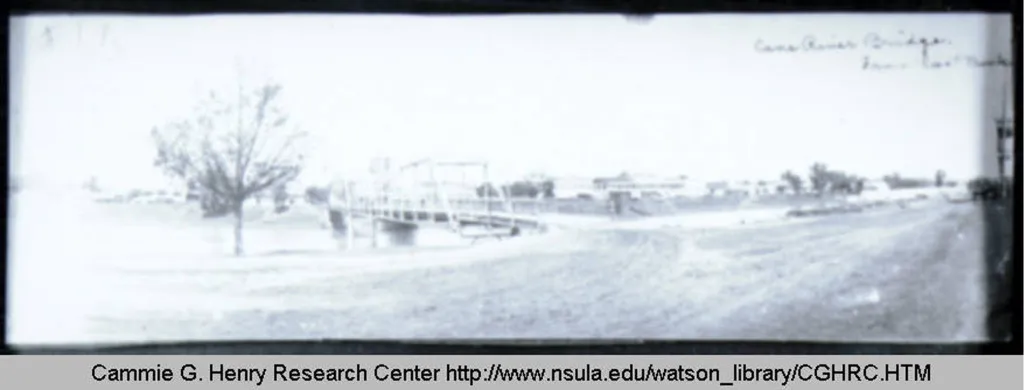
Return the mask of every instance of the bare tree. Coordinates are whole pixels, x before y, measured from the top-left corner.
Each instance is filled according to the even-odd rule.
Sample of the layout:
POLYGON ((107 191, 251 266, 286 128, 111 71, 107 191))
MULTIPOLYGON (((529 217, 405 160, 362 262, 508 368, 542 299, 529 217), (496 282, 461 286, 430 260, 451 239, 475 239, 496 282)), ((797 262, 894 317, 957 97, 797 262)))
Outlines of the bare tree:
POLYGON ((786 171, 781 175, 781 179, 787 182, 791 188, 794 194, 798 194, 802 193, 803 187, 803 178, 796 174, 791 171, 786 171))
POLYGON ((810 169, 810 173, 809 177, 812 189, 819 195, 822 195, 830 183, 829 176, 829 171, 826 165, 823 163, 818 162, 813 164, 810 169))
POLYGON ((329 187, 321 186, 310 186, 306 188, 304 196, 308 202, 316 205, 327 204, 330 196, 330 191, 329 187))
POLYGON ((189 119, 154 128, 152 134, 157 150, 155 165, 163 169, 167 174, 197 185, 201 191, 225 202, 234 215, 234 253, 240 257, 244 252, 242 235, 243 221, 243 206, 246 200, 260 192, 295 179, 303 168, 302 142, 306 134, 288 125, 288 119, 277 102, 282 89, 280 85, 268 84, 247 92, 239 85, 237 96, 225 99, 213 92, 199 103, 199 107, 189 119))
POLYGON ((942 187, 945 185, 946 181, 946 175, 945 171, 941 170, 936 171, 935 182, 935 186, 938 187, 942 187))
POLYGON ((883 180, 889 187, 894 189, 899 188, 901 183, 904 179, 902 177, 897 171, 893 173, 885 176, 884 175, 883 180))
POLYGON ((475 189, 477 197, 482 198, 488 198, 486 197, 495 198, 501 195, 498 190, 494 185, 490 183, 486 183, 479 186, 475 189))
MULTIPOLYGON (((811 166, 809 178, 812 189, 819 195, 823 195, 827 193, 836 194, 858 194, 862 192, 865 180, 864 178, 838 170, 829 169, 827 165, 819 162, 815 163, 811 166)), ((800 179, 790 172, 782 174, 785 181, 788 177, 800 179)))
POLYGON ((98 192, 102 189, 99 184, 97 176, 90 176, 83 184, 84 189, 90 192, 98 192))

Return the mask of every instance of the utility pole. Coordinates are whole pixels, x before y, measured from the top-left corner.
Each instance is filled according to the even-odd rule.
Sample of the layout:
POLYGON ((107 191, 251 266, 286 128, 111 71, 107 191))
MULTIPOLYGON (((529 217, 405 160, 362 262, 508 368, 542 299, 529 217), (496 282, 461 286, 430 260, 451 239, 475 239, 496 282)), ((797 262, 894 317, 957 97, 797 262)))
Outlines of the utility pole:
POLYGON ((1003 104, 1001 116, 996 119, 997 143, 996 148, 999 178, 1004 181, 1006 180, 1006 163, 1012 159, 1006 148, 1006 143, 1014 137, 1014 130, 1012 121, 1006 114, 1008 100, 1007 91, 1004 85, 1003 104))
POLYGON ((491 191, 492 187, 489 178, 489 171, 488 166, 485 162, 482 167, 483 179, 484 182, 483 187, 484 203, 486 207, 486 211, 487 221, 486 228, 491 231, 492 228, 492 220, 493 222, 491 211, 491 191))

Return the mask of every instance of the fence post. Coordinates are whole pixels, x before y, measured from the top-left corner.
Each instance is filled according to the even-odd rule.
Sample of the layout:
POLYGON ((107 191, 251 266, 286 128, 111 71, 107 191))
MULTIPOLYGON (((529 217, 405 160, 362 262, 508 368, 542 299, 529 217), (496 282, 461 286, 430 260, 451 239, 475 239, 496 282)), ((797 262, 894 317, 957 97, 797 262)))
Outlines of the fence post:
POLYGON ((346 210, 345 221, 347 250, 352 250, 354 246, 354 229, 353 220, 354 204, 353 183, 347 181, 345 190, 346 200, 346 210))
POLYGON ((488 166, 486 163, 483 165, 484 185, 484 203, 486 208, 486 212, 487 222, 486 226, 488 230, 492 230, 492 216, 490 204, 491 196, 491 187, 489 179, 489 173, 488 166))
POLYGON ((378 230, 380 226, 379 218, 375 217, 371 217, 371 247, 376 249, 378 246, 378 230))

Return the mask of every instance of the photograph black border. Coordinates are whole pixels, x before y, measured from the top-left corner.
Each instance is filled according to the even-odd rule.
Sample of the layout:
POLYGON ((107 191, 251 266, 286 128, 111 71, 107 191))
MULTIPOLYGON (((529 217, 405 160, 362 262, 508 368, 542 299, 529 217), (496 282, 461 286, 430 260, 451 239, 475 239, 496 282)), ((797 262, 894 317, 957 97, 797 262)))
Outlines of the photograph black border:
MULTIPOLYGON (((19 0, 9 2, 9 15, 93 13, 114 13, 126 15, 146 15, 308 13, 404 14, 470 15, 493 14, 617 14, 640 21, 662 14, 833 12, 878 13, 938 13, 959 12, 982 13, 1013 13, 1014 75, 1021 75, 1021 3, 1017 0, 850 0, 732 1, 638 0, 360 0, 351 1, 225 0, 208 1, 186 0, 19 0)), ((555 340, 507 340, 427 342, 422 340, 392 341, 345 340, 227 342, 77 347, 73 346, 10 349, 6 343, 7 267, 0 268, 0 352, 11 354, 295 354, 307 355, 340 354, 424 354, 428 355, 539 354, 675 355, 679 354, 804 355, 826 355, 895 354, 900 355, 965 354, 1024 355, 1021 338, 1021 245, 1020 180, 1014 180, 1013 230, 1018 239, 1013 241, 1012 324, 1012 336, 1009 342, 930 344, 908 343, 833 343, 745 341, 596 340, 589 342, 574 340, 560 343, 555 340)), ((1014 79, 1014 102, 1021 102, 1021 80, 1014 79)), ((1020 154, 1014 153, 1014 172, 1022 172, 1020 154)), ((1021 115, 1014 115, 1015 128, 1021 128, 1021 115)), ((1021 137, 1014 137, 1014 150, 1020 150, 1021 137)), ((10 175, 9 161, 4 158, 5 174, 10 175)), ((8 113, 4 111, 4 126, 7 131, 8 113)), ((3 34, 9 34, 9 19, 3 34)), ((3 142, 9 153, 8 137, 3 142)), ((9 72, 3 72, 5 86, 9 72)))

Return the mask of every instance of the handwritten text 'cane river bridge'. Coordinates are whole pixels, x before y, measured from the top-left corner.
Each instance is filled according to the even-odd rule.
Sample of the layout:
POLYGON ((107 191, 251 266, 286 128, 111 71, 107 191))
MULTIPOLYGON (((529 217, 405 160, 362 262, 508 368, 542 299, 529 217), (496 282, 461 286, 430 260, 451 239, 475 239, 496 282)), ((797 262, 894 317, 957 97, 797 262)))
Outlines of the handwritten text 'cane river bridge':
POLYGON ((771 43, 759 38, 754 45, 755 52, 769 54, 785 54, 844 51, 849 52, 869 52, 862 55, 860 66, 861 70, 874 71, 902 70, 911 68, 928 69, 942 69, 960 66, 981 67, 1010 67, 1014 64, 1009 57, 999 53, 985 58, 972 55, 958 54, 943 56, 936 55, 931 49, 938 47, 952 47, 953 43, 950 39, 936 36, 919 36, 901 31, 889 37, 878 33, 869 33, 859 39, 849 39, 823 38, 813 35, 804 36, 800 41, 787 43, 771 43), (878 58, 881 52, 891 52, 897 50, 915 50, 918 54, 911 61, 885 61, 878 58))

